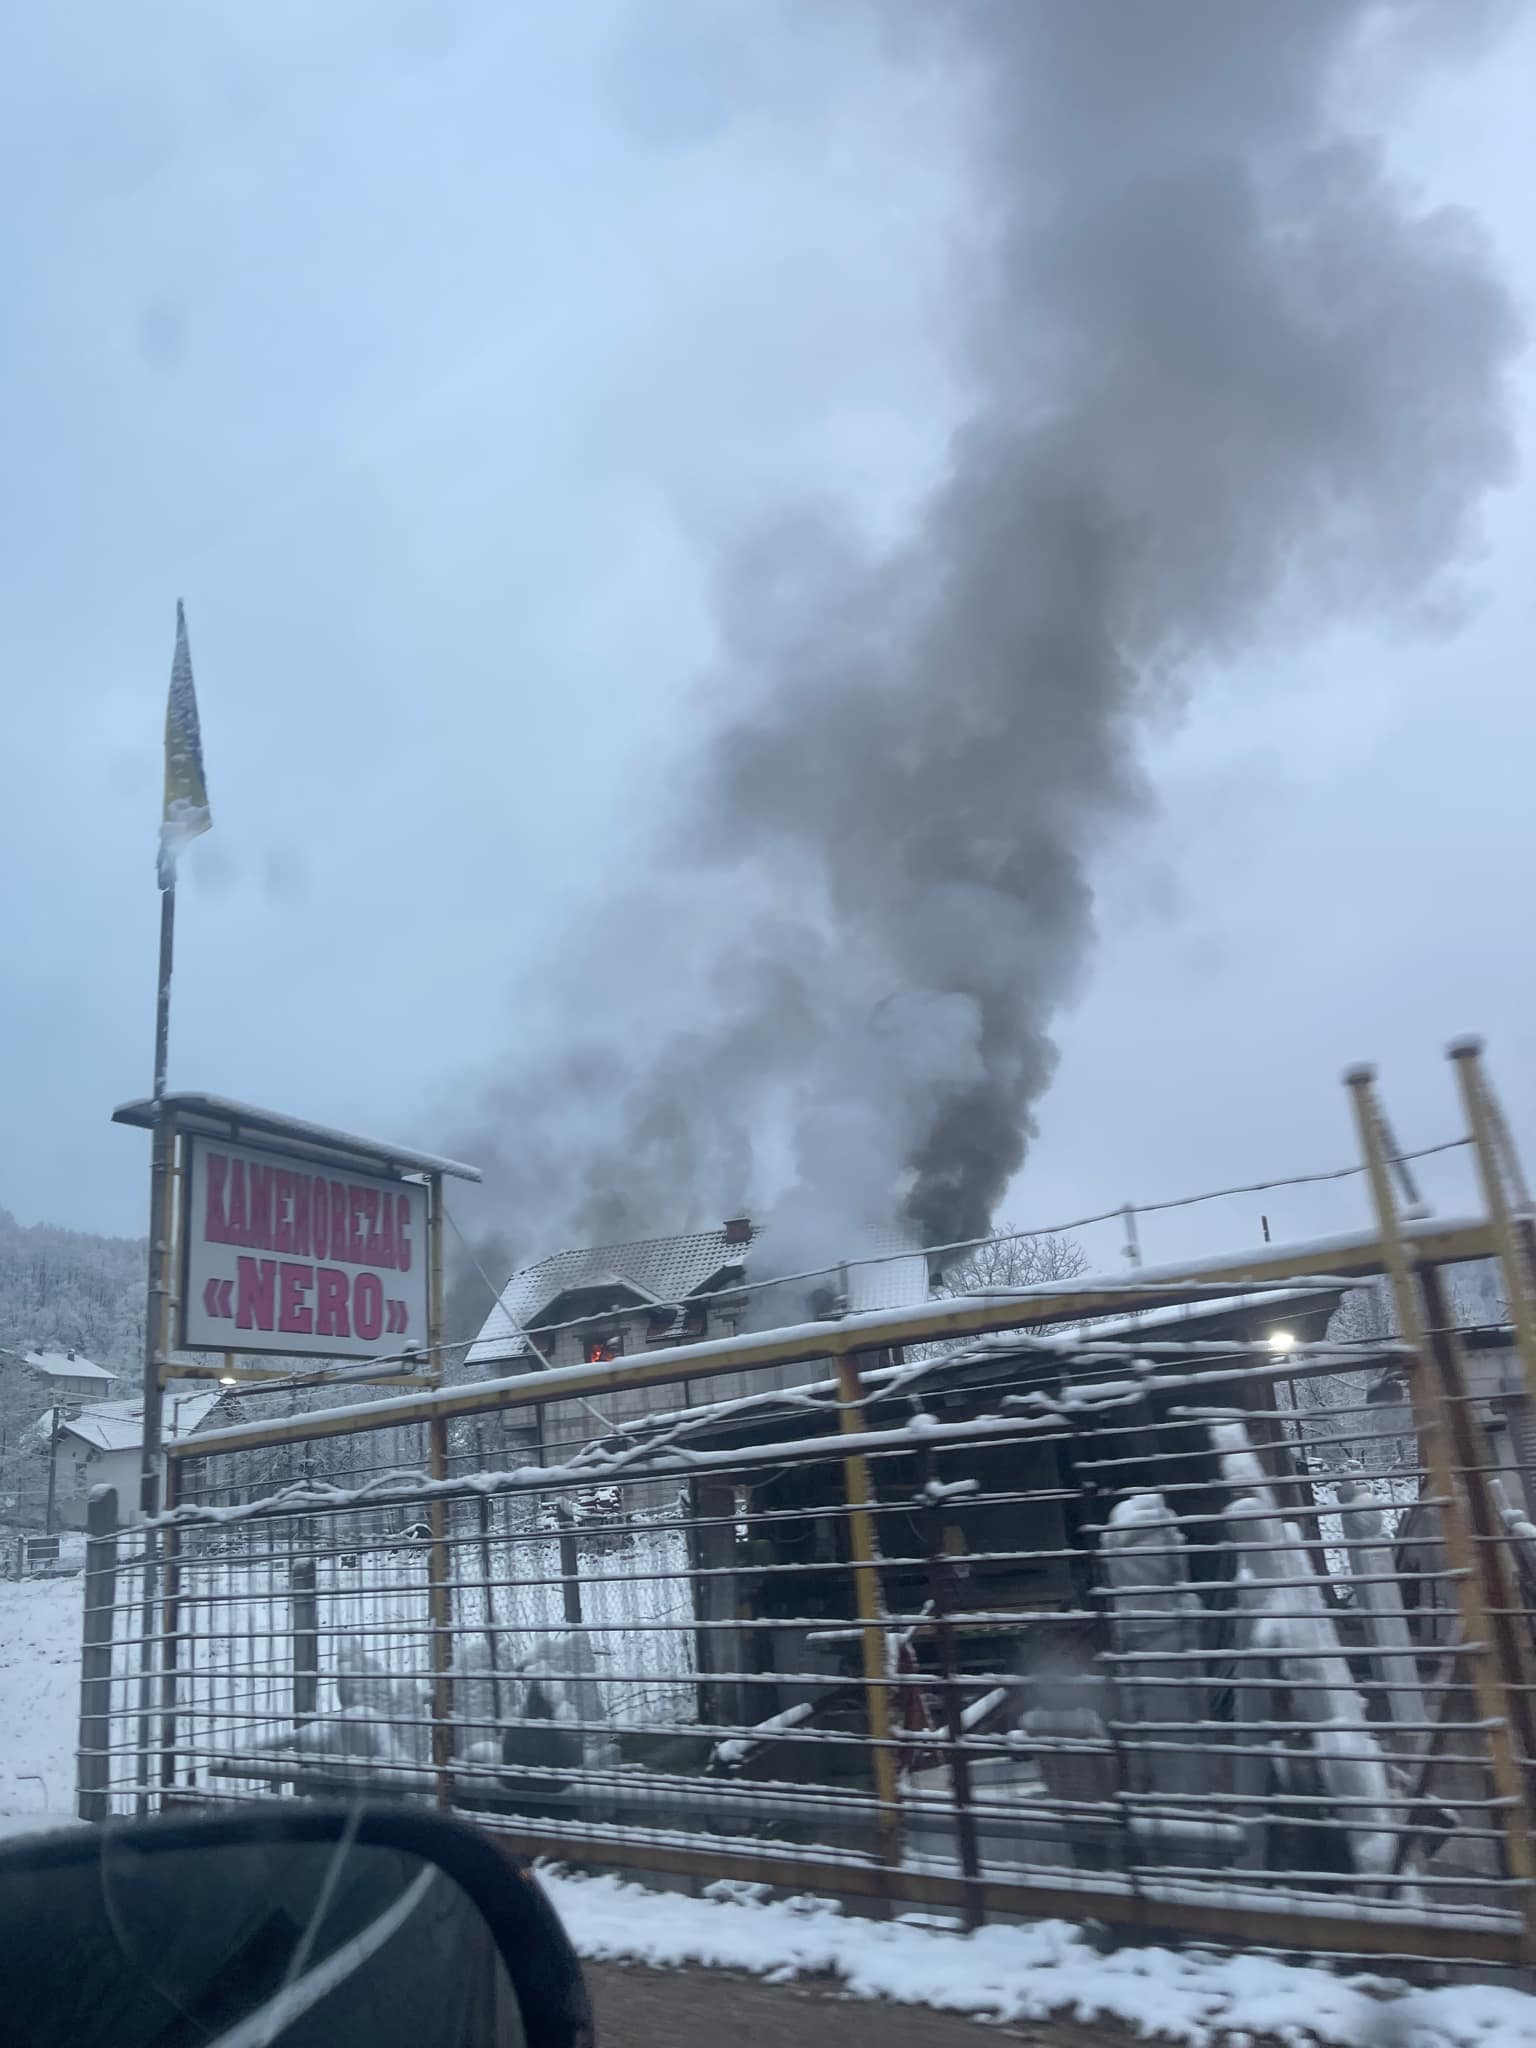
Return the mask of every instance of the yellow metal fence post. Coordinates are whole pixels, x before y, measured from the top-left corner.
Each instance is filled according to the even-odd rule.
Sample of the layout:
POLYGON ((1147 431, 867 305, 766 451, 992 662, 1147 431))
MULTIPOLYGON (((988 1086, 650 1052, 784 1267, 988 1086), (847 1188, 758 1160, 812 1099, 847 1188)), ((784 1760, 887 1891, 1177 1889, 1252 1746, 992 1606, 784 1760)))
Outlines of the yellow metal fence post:
POLYGON ((1408 1251, 1402 1234, 1374 1089, 1374 1069, 1364 1065, 1346 1073, 1377 1219, 1383 1260, 1397 1315, 1400 1339, 1407 1348, 1406 1375, 1422 1458, 1433 1494, 1446 1503, 1439 1514, 1441 1537, 1459 1613, 1466 1657, 1480 1715, 1486 1721, 1490 1772, 1497 1797, 1509 1875, 1525 1887, 1521 1908, 1528 1956, 1536 1960, 1536 1859, 1531 1840, 1531 1818, 1525 1780, 1512 1740, 1512 1699, 1494 1659, 1495 1625, 1485 1587, 1490 1560, 1468 1530, 1468 1497, 1473 1475, 1460 1485, 1451 1449, 1459 1434, 1450 1416, 1447 1396, 1461 1390, 1444 1386, 1441 1362, 1432 1359, 1408 1251))
MULTIPOLYGON (((902 1831, 892 1730, 888 1636, 878 1568, 878 1539, 870 1504, 873 1497, 867 1457, 852 1448, 842 1460, 856 1607, 860 1622, 867 1719, 878 1813, 877 1828, 881 1861, 890 1866, 900 1865, 902 1831)), ((838 1355, 839 1425, 845 1436, 856 1438, 864 1430, 863 1393, 857 1358, 852 1352, 838 1355)))
MULTIPOLYGON (((452 1664, 452 1568, 448 1534, 448 1509, 440 1495, 435 1495, 429 1503, 429 1608, 431 1631, 431 1747, 438 1804, 447 1807, 454 1803, 452 1772, 453 1737, 452 1664)), ((443 1283, 442 1244, 443 1206, 442 1177, 436 1174, 429 1182, 429 1366, 434 1384, 441 1384, 443 1283)), ((446 1418, 432 1415, 427 1424, 429 1472, 435 1483, 449 1477, 448 1426, 446 1418)))
POLYGON ((1498 1150, 1501 1125, 1481 1060, 1482 1046, 1476 1038, 1457 1041, 1449 1050, 1467 1119, 1485 1201, 1494 1236, 1528 1397, 1536 1403, 1536 1303, 1532 1297, 1532 1277, 1524 1248, 1520 1241, 1498 1150))

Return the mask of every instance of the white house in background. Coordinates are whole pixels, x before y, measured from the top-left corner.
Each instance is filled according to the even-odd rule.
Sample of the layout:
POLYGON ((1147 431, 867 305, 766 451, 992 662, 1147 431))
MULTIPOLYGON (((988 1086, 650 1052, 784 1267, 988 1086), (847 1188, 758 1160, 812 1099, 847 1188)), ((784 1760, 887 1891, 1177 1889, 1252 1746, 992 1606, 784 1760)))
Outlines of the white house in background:
POLYGON ((51 1406, 103 1400, 118 1376, 74 1351, 59 1352, 32 1350, 22 1355, 21 1362, 31 1376, 35 1393, 41 1401, 51 1406))
MULTIPOLYGON (((140 1463, 143 1438, 143 1399, 141 1395, 125 1400, 101 1402, 83 1407, 59 1422, 54 1441, 54 1516, 56 1527, 84 1528, 89 1494, 98 1485, 110 1485, 117 1491, 119 1524, 127 1527, 139 1519, 140 1463)), ((162 1441, 177 1441, 210 1424, 224 1396, 221 1389, 188 1382, 168 1385, 164 1393, 162 1441)), ((50 1425, 51 1411, 36 1425, 45 1442, 50 1425)))

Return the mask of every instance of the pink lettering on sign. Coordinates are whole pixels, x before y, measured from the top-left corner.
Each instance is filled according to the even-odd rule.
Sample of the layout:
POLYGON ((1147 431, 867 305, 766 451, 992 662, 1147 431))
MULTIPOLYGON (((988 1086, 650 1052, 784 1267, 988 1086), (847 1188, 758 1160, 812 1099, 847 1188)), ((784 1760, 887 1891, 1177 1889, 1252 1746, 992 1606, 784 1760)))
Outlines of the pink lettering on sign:
POLYGON ((335 1174, 199 1142, 197 1202, 190 1215, 189 1327, 195 1303, 206 1342, 218 1343, 221 1323, 232 1345, 243 1331, 259 1349, 258 1332, 277 1350, 287 1338, 301 1351, 312 1338, 317 1348, 392 1350, 411 1339, 413 1313, 420 1315, 422 1304, 389 1275, 411 1273, 416 1259, 414 1202, 422 1199, 419 1189, 378 1178, 335 1174), (219 1246, 240 1247, 240 1255, 216 1253, 219 1246))
POLYGON ((227 1155, 212 1151, 208 1158, 204 1229, 205 1237, 211 1242, 224 1243, 229 1241, 225 1207, 229 1162, 227 1155))
POLYGON ((245 1163, 239 1156, 230 1160, 230 1185, 228 1219, 228 1242, 235 1244, 246 1244, 250 1242, 248 1229, 245 1163))
POLYGON ((357 1275, 354 1283, 352 1308, 356 1334, 369 1342, 375 1339, 382 1333, 384 1318, 384 1299, 382 1285, 376 1274, 366 1271, 357 1275))
POLYGON ((274 1290, 276 1263, 271 1259, 259 1260, 241 1254, 236 1263, 236 1326, 243 1329, 255 1328, 270 1332, 274 1324, 274 1290))
POLYGON ((347 1274, 338 1268, 327 1266, 320 1269, 318 1276, 318 1294, 314 1333, 323 1336, 349 1338, 351 1334, 349 1315, 349 1283, 347 1274))
POLYGON ((273 1229, 273 1168, 253 1163, 248 1168, 247 1178, 249 1209, 248 1234, 242 1241, 257 1248, 275 1249, 273 1229))
POLYGON ((285 1261, 280 1266, 280 1306, 278 1324, 279 1331, 286 1334, 311 1334, 315 1317, 306 1297, 314 1283, 314 1268, 309 1264, 285 1261))

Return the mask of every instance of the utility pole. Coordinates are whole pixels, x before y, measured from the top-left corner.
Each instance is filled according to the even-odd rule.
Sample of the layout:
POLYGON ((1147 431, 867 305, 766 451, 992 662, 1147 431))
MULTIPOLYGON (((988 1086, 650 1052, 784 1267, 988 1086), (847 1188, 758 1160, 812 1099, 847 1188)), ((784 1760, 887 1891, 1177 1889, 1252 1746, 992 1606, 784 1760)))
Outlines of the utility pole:
POLYGON ((56 1404, 50 1411, 50 1426, 48 1443, 49 1453, 45 1515, 45 1535, 51 1535, 53 1531, 55 1505, 58 1437, 60 1410, 56 1404))

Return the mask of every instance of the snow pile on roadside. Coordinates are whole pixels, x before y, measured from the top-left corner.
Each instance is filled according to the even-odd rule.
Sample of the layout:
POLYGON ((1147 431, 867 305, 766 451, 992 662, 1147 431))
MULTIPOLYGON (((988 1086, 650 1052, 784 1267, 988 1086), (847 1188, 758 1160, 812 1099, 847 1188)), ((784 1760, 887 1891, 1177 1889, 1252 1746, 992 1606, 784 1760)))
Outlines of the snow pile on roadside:
POLYGON ((79 1697, 82 1578, 0 1582, 0 1836, 20 1833, 68 1821, 73 1816, 79 1697))
POLYGON ((1536 2048, 1536 1997, 1491 1985, 1415 1990, 1383 1977, 1349 1977, 1257 1956, 1233 1957, 1145 1948, 1100 1955, 1068 1922, 986 1927, 970 1935, 909 1921, 879 1922, 846 1916, 826 1900, 758 1901, 747 1887, 718 1886, 707 1900, 654 1892, 623 1881, 545 1869, 540 1874, 580 1954, 592 1960, 630 1961, 664 1967, 691 1963, 740 1970, 776 1981, 831 1973, 847 1995, 925 2005, 1007 2023, 1060 2016, 1120 2022, 1138 2034, 1208 2048, 1258 2037, 1337 2048, 1392 2043, 1394 2048, 1536 2048))

